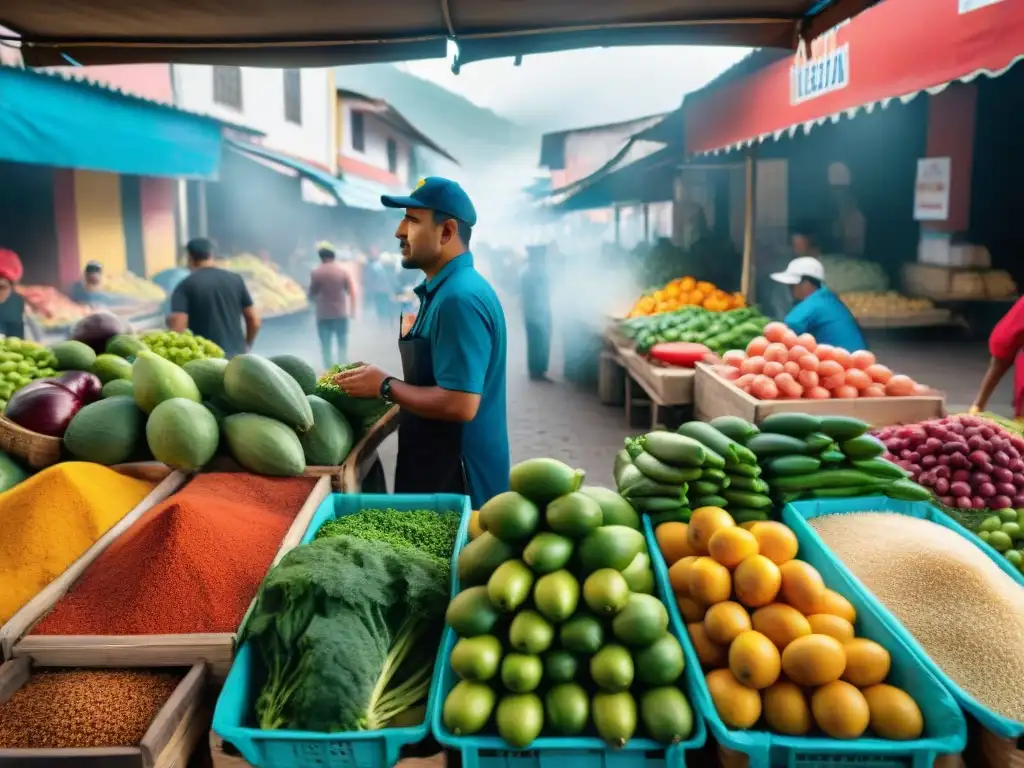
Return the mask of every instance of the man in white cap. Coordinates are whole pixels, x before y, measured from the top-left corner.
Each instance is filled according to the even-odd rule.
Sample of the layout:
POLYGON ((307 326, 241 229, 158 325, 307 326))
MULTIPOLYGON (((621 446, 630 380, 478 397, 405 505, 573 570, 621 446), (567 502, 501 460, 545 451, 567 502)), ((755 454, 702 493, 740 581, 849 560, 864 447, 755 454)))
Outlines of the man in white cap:
POLYGON ((864 337, 853 315, 837 295, 824 284, 824 269, 821 261, 811 256, 802 256, 791 260, 785 271, 771 274, 771 278, 776 282, 789 286, 795 305, 785 317, 784 323, 797 333, 811 333, 819 344, 827 344, 853 351, 867 348, 864 337))

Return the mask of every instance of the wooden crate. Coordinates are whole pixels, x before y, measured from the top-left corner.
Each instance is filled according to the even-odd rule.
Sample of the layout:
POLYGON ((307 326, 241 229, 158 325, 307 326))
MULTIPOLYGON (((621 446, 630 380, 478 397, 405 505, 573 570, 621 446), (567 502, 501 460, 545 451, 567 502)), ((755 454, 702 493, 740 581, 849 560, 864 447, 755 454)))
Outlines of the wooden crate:
POLYGON ((953 267, 916 263, 908 263, 903 268, 903 287, 908 295, 928 298, 934 301, 962 301, 1015 300, 1017 295, 991 295, 985 275, 992 270, 975 268, 953 267))
POLYGON ((807 399, 764 401, 756 399, 720 377, 707 364, 698 364, 695 385, 695 418, 704 422, 723 415, 737 416, 756 424, 764 420, 769 414, 783 412, 801 412, 818 415, 848 416, 858 418, 874 426, 915 423, 945 415, 945 399, 941 393, 919 396, 816 400, 807 399))
POLYGON ((398 429, 400 424, 400 407, 394 406, 372 426, 350 452, 341 468, 339 491, 343 493, 358 493, 367 474, 377 459, 377 451, 384 440, 398 429))
POLYGON ((94 561, 124 532, 150 509, 163 501, 179 489, 188 479, 183 473, 168 471, 155 488, 132 510, 116 523, 73 563, 65 572, 55 579, 29 601, 0 628, 0 661, 12 658, 14 645, 68 590, 94 561))
MULTIPOLYGON (((209 727, 209 714, 203 703, 203 690, 207 675, 206 665, 200 663, 193 666, 158 712, 138 745, 131 747, 64 749, 0 749, 0 767, 21 768, 32 765, 44 768, 184 768, 209 727)), ((32 667, 46 666, 27 656, 0 665, 0 704, 6 701, 29 680, 32 667)))
MULTIPOLYGON (((23 629, 19 636, 25 635, 13 648, 13 657, 30 656, 46 666, 89 666, 150 667, 188 665, 203 662, 209 665, 210 673, 215 680, 225 679, 233 660, 238 633, 202 633, 183 635, 68 636, 29 635, 31 627, 48 613, 60 598, 71 589, 84 570, 84 566, 70 578, 61 577, 59 588, 54 589, 47 600, 36 605, 32 614, 23 617, 20 625, 23 629)), ((273 564, 298 545, 318 507, 331 492, 331 481, 323 476, 317 482, 282 541, 273 564)), ((244 626, 252 607, 252 602, 241 625, 244 626)))

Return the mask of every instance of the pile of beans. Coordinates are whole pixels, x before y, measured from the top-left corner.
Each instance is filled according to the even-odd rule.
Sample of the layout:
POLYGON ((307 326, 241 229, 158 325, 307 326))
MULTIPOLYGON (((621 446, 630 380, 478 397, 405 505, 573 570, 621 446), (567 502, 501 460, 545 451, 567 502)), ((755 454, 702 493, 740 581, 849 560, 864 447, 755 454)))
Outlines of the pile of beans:
POLYGON ((38 671, 0 707, 0 749, 46 749, 112 747, 138 746, 157 713, 181 681, 182 676, 172 672, 152 672, 140 670, 80 670, 38 671))
POLYGON ((930 521, 892 513, 864 512, 821 516, 809 521, 828 547, 893 614, 923 647, 933 661, 957 684, 988 709, 1013 721, 1024 722, 1024 593, 1024 589, 999 568, 979 548, 955 532, 930 521))

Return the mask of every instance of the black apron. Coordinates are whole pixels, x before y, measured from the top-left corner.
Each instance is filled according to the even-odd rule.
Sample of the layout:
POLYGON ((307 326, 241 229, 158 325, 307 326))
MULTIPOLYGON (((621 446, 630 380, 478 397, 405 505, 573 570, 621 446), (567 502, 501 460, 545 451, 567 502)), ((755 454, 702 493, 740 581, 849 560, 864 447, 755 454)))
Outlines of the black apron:
MULTIPOLYGON (((394 492, 401 494, 430 494, 439 493, 468 494, 468 485, 462 461, 461 441, 463 425, 459 422, 451 422, 423 419, 403 409, 398 434, 399 441, 394 492)), ((430 296, 424 298, 415 323, 407 335, 399 338, 399 349, 402 362, 404 382, 416 386, 436 386, 433 370, 430 340, 419 335, 420 322, 424 317, 430 296)))

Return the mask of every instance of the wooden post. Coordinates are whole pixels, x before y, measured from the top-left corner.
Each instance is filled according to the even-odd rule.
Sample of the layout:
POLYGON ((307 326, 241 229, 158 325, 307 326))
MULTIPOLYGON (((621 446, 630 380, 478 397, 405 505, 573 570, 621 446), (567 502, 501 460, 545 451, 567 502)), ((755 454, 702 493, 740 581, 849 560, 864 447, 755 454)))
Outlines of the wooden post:
POLYGON ((614 235, 615 239, 614 241, 616 246, 620 245, 621 221, 621 210, 619 206, 615 204, 614 211, 614 235))
POLYGON ((650 212, 648 203, 644 203, 642 208, 644 241, 646 243, 650 243, 650 212))
POLYGON ((755 148, 751 147, 746 154, 745 167, 745 218, 743 256, 741 279, 741 291, 747 298, 749 304, 754 304, 756 299, 755 290, 756 283, 755 258, 756 187, 757 162, 755 148))

